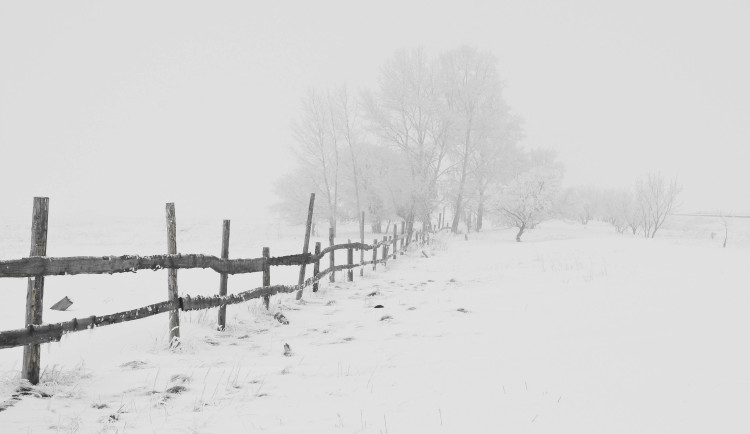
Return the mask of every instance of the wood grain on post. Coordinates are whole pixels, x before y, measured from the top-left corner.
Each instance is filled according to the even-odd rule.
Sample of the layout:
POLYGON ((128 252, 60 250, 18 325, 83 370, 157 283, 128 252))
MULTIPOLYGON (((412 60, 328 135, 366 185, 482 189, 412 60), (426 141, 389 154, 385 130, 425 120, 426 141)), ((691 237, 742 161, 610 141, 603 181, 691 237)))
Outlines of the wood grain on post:
MULTIPOLYGON (((363 245, 364 243, 364 225, 365 215, 364 211, 361 212, 360 221, 360 241, 363 245)), ((364 274, 364 250, 360 248, 360 276, 362 277, 364 274)))
MULTIPOLYGON (((316 278, 320 271, 320 259, 319 255, 321 250, 321 243, 316 241, 314 253, 316 257, 314 264, 313 277, 316 278)), ((317 279, 313 285, 313 292, 318 292, 319 287, 319 283, 317 279)))
POLYGON ((383 246, 382 259, 387 262, 388 257, 388 238, 387 236, 383 236, 383 246))
MULTIPOLYGON (((270 265, 269 261, 270 255, 270 247, 263 247, 262 252, 262 256, 264 260, 262 279, 262 286, 266 287, 270 286, 270 265)), ((263 304, 268 311, 270 307, 270 295, 263 295, 263 304)))
MULTIPOLYGON (((221 259, 228 259, 229 255, 230 222, 230 220, 223 220, 222 236, 221 259)), ((222 331, 225 330, 226 324, 226 306, 220 306, 218 314, 218 330, 222 331)), ((227 295, 228 278, 228 274, 224 273, 220 273, 220 279, 219 296, 223 296, 227 295)))
MULTIPOLYGON (((350 267, 353 265, 353 250, 351 247, 347 248, 347 265, 350 267)), ((348 276, 347 281, 352 282, 354 273, 352 268, 349 268, 348 271, 348 276)), ((351 241, 352 240, 348 240, 349 245, 351 241)))
POLYGON ((373 239, 372 259, 373 267, 373 271, 375 271, 377 266, 377 243, 378 243, 377 239, 373 239))
MULTIPOLYGON (((335 251, 332 249, 329 256, 329 268, 333 270, 335 263, 335 251)), ((331 248, 334 246, 334 228, 330 226, 329 231, 329 244, 331 248)), ((331 271, 329 278, 329 282, 335 282, 335 272, 331 271)))
MULTIPOLYGON (((176 219, 174 203, 166 203, 166 210, 167 239, 168 247, 168 254, 173 255, 177 254, 176 237, 176 219)), ((179 323, 179 310, 175 309, 169 312, 169 347, 173 348, 179 345, 180 336, 179 323)), ((177 280, 177 270, 169 268, 168 271, 168 301, 173 302, 175 306, 179 306, 179 298, 177 280)))
MULTIPOLYGON (((46 256, 48 224, 49 199, 45 197, 35 197, 33 204, 30 256, 46 256)), ((44 276, 36 276, 28 278, 27 291, 25 324, 28 328, 30 324, 38 325, 42 324, 44 286, 44 276)), ((27 380, 34 385, 39 384, 40 368, 40 348, 39 344, 24 346, 22 366, 22 378, 27 380)))
MULTIPOLYGON (((314 208, 315 194, 311 193, 310 197, 307 220, 306 223, 306 229, 303 247, 303 255, 307 254, 309 250, 309 242, 310 238, 313 214, 314 208)), ((300 270, 298 284, 301 285, 304 283, 305 279, 306 264, 304 263, 300 266, 300 270)), ((302 288, 297 291, 296 298, 298 300, 302 299, 303 290, 302 288)))

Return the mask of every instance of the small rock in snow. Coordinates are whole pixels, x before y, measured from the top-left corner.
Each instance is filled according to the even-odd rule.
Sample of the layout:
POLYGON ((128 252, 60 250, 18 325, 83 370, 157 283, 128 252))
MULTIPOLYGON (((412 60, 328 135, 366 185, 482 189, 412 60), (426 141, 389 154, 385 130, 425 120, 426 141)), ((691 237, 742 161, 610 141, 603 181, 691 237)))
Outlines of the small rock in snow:
POLYGON ((384 308, 384 306, 379 304, 377 305, 375 305, 374 308, 384 308))
POLYGON ((291 347, 290 347, 288 343, 285 343, 284 346, 284 351, 283 355, 287 357, 291 357, 292 355, 291 347))

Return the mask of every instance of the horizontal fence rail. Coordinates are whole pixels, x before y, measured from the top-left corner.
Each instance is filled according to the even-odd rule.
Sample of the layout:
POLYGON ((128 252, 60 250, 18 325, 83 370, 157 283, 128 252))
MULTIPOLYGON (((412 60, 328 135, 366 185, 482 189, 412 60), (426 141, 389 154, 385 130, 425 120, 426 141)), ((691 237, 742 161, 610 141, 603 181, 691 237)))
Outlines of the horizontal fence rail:
MULTIPOLYGON (((142 270, 183 269, 211 269, 219 273, 232 274, 254 273, 263 271, 265 258, 237 259, 224 259, 214 256, 199 254, 177 254, 175 255, 155 255, 145 256, 133 255, 90 257, 32 257, 20 259, 0 261, 0 277, 9 278, 22 278, 44 276, 92 274, 111 274, 131 272, 142 270)), ((376 246, 359 243, 349 243, 337 245, 323 249, 319 254, 298 254, 268 258, 268 265, 273 266, 312 264, 332 251, 349 249, 368 250, 382 246, 382 242, 376 246)))

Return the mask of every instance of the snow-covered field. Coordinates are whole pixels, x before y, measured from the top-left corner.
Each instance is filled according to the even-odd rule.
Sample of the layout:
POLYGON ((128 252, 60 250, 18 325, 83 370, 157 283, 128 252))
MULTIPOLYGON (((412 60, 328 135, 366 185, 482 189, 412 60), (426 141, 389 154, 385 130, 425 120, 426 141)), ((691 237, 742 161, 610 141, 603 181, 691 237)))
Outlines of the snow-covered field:
MULTIPOLYGON (((47 398, 27 397, 0 414, 0 432, 80 432, 479 433, 520 432, 620 433, 750 432, 750 321, 749 222, 732 222, 728 248, 721 249, 720 225, 700 219, 677 219, 654 241, 615 233, 608 225, 549 222, 526 234, 524 243, 515 243, 510 229, 470 235, 469 240, 445 235, 422 252, 412 252, 352 282, 324 283, 316 295, 308 291, 301 305, 291 296, 273 297, 271 314, 254 302, 228 308, 228 330, 215 332, 216 310, 181 314, 183 343, 179 352, 166 350, 166 315, 65 336, 61 342, 42 346, 43 384, 37 390, 53 395, 47 398), (271 317, 280 309, 292 323, 283 326, 271 317), (291 346, 292 355, 284 356, 284 344, 291 346)), ((120 275, 48 277, 46 281, 45 307, 67 295, 76 302, 69 312, 44 311, 48 322, 127 309, 166 299, 166 271, 120 275)), ((161 219, 150 223, 112 228, 50 225, 48 256, 164 253, 165 235, 161 219)), ((232 222, 231 257, 257 257, 265 244, 274 256, 300 251, 299 232, 232 222)), ((185 253, 219 253, 221 223, 182 222, 178 213, 178 251, 185 253)), ((22 326, 26 280, 1 278, 0 330, 22 326)), ((21 348, 0 351, 0 401, 8 398, 19 383, 21 348)), ((28 255, 28 228, 0 225, 0 258, 9 259, 28 255)), ((218 274, 202 271, 179 271, 180 293, 211 294, 218 290, 218 274)), ((230 292, 260 286, 260 274, 229 277, 230 292)), ((298 269, 273 268, 272 282, 293 283, 298 269)))

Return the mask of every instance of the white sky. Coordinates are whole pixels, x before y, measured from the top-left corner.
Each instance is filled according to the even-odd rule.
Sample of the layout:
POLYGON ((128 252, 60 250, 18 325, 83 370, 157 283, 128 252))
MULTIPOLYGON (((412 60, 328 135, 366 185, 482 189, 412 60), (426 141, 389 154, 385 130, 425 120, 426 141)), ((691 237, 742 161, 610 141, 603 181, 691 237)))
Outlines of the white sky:
POLYGON ((649 170, 659 169, 669 176, 677 176, 683 187, 683 211, 720 209, 750 213, 750 11, 747 1, 486 1, 270 2, 133 2, 29 2, 0 0, 0 217, 30 216, 33 195, 50 196, 51 218, 76 218, 85 214, 137 216, 161 215, 166 201, 176 201, 178 218, 185 213, 220 219, 263 215, 271 200, 271 182, 288 169, 289 121, 296 115, 300 97, 308 87, 344 83, 357 87, 372 85, 382 62, 398 48, 422 46, 435 53, 465 43, 497 54, 509 102, 526 120, 526 145, 555 148, 567 167, 567 184, 594 183, 601 186, 625 186, 649 170))

